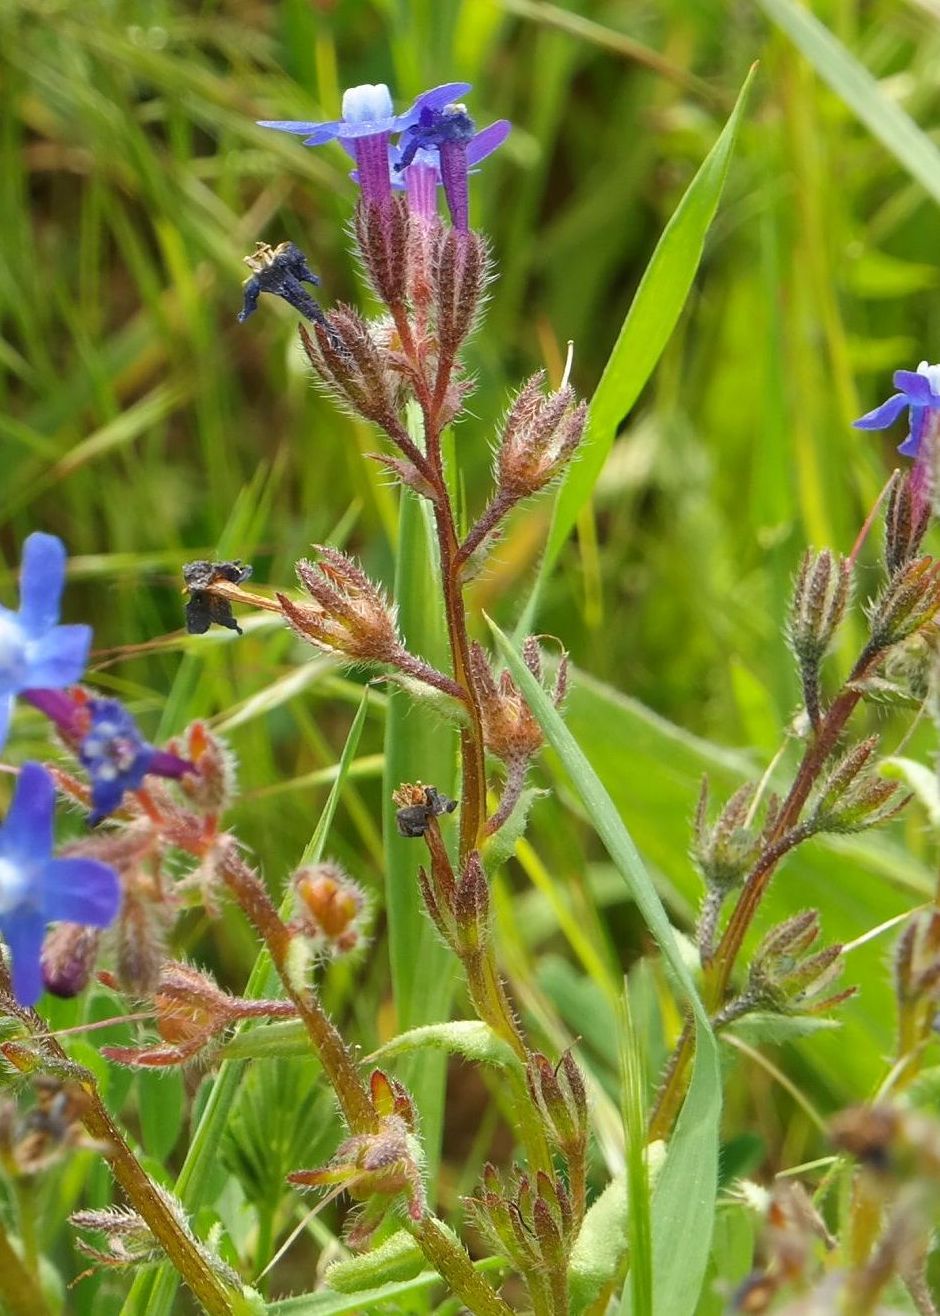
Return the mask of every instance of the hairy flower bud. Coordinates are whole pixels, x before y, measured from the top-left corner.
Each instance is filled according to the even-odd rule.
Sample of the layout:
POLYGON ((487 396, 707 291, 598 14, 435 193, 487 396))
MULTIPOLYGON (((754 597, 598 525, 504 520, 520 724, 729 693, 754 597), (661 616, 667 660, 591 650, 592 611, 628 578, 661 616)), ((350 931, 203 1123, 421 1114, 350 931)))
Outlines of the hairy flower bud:
POLYGON ((422 1177, 420 1148, 405 1120, 397 1113, 383 1118, 377 1132, 352 1136, 341 1143, 328 1165, 312 1170, 295 1171, 287 1176, 289 1182, 304 1187, 339 1186, 365 1205, 347 1234, 347 1243, 355 1249, 365 1247, 396 1198, 405 1195, 409 1215, 413 1221, 422 1220, 426 1207, 422 1177))
POLYGON ((488 751, 505 762, 520 760, 527 761, 539 752, 544 741, 540 727, 508 671, 503 671, 497 683, 482 645, 472 642, 470 654, 470 666, 483 723, 484 742, 488 751))
POLYGON ((334 954, 348 953, 362 944, 362 918, 366 902, 361 888, 349 877, 338 863, 328 861, 297 870, 291 879, 295 894, 296 923, 300 931, 326 947, 334 954))
POLYGON ((929 525, 931 513, 930 502, 920 494, 915 484, 912 471, 896 471, 890 485, 885 515, 884 560, 888 572, 891 577, 916 556, 929 525))
POLYGON ((457 885, 452 910, 457 944, 462 957, 478 955, 485 948, 489 924, 489 889, 482 863, 478 852, 474 851, 468 856, 463 873, 457 885))
POLYGON ((526 1071, 527 1083, 533 1100, 541 1112, 546 1128, 568 1160, 584 1155, 587 1143, 588 1129, 587 1097, 583 1077, 570 1052, 566 1050, 557 1066, 553 1067, 547 1057, 538 1052, 530 1053, 526 1071))
POLYGON ((395 306, 404 303, 409 283, 409 213, 405 196, 397 195, 392 198, 390 204, 384 205, 363 196, 358 202, 354 220, 357 246, 369 281, 380 300, 388 306, 395 306))
POLYGON ((68 922, 57 923, 47 934, 42 948, 41 961, 43 979, 46 989, 57 997, 70 998, 82 991, 89 981, 94 970, 101 938, 101 929, 68 922))
POLYGON ((898 798, 898 783, 879 777, 872 756, 878 744, 877 737, 870 737, 849 749, 831 770, 821 786, 810 814, 808 826, 815 832, 850 833, 866 829, 890 818, 907 802, 907 797, 898 798))
POLYGON ((867 609, 871 630, 871 645, 876 650, 882 650, 900 642, 931 624, 940 610, 940 564, 929 557, 921 557, 907 562, 898 569, 881 594, 867 609))
POLYGON ((716 1019, 716 1026, 722 1026, 754 1009, 762 1009, 782 1014, 823 1014, 855 993, 855 987, 830 995, 824 995, 843 969, 842 946, 837 944, 811 954, 805 954, 817 939, 820 929, 818 912, 807 910, 793 916, 774 928, 764 937, 752 959, 744 992, 728 1004, 716 1019))
POLYGON ((373 337, 365 320, 351 307, 339 306, 327 314, 325 326, 317 323, 311 335, 303 325, 300 329, 301 340, 307 356, 327 390, 354 414, 371 421, 384 429, 395 428, 398 424, 395 400, 397 387, 389 370, 387 361, 373 337))
POLYGON ((328 546, 316 546, 320 557, 316 564, 303 558, 296 566, 298 577, 314 600, 315 606, 295 603, 282 594, 277 596, 283 612, 294 630, 305 639, 330 652, 342 654, 357 661, 394 664, 403 651, 398 635, 394 610, 381 591, 348 556, 328 546))
POLYGON ((441 359, 453 361, 462 344, 474 327, 481 309, 488 275, 488 260, 485 240, 472 230, 439 229, 432 256, 432 279, 436 328, 441 359))
POLYGON ((195 770, 181 778, 180 787, 191 807, 204 815, 217 817, 225 812, 235 792, 236 765, 234 755, 226 742, 209 728, 204 721, 196 721, 189 726, 181 737, 169 743, 168 748, 190 761, 195 770))
POLYGON ((894 973, 897 996, 902 1005, 909 1005, 921 1000, 928 1000, 935 1005, 940 999, 940 911, 930 907, 910 919, 899 938, 895 952, 894 973))
POLYGON ((134 997, 143 998, 151 996, 156 989, 165 952, 166 916, 156 903, 131 889, 126 889, 119 917, 116 924, 116 971, 121 990, 134 997))
POLYGON ((820 662, 829 649, 846 609, 851 591, 852 565, 848 559, 839 558, 827 549, 819 553, 807 549, 802 559, 795 584, 787 631, 789 643, 798 661, 806 710, 813 727, 817 726, 820 718, 820 662))
POLYGON ((573 390, 567 386, 555 392, 544 394, 545 372, 539 371, 527 381, 512 403, 505 421, 496 460, 496 476, 499 493, 506 499, 515 502, 541 489, 560 473, 571 457, 582 436, 587 416, 587 404, 576 402, 573 390))

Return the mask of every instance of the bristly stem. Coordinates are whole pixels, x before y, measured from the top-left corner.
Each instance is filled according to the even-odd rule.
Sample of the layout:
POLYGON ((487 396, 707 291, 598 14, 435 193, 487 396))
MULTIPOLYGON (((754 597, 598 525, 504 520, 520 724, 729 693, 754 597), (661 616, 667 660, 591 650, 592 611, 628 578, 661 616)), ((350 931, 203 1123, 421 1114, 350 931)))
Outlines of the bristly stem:
MULTIPOLYGON (((746 934, 779 863, 785 854, 809 834, 797 825, 800 814, 851 715, 864 695, 860 683, 870 674, 882 656, 882 650, 869 643, 863 650, 840 693, 822 717, 807 746, 789 791, 781 807, 765 847, 745 883, 738 901, 706 969, 705 992, 707 1008, 713 1011, 719 1009, 746 934)), ((651 1117, 649 1132, 651 1138, 665 1138, 673 1125, 687 1087, 689 1066, 694 1052, 694 1033, 690 1024, 686 1023, 671 1057, 651 1117)))

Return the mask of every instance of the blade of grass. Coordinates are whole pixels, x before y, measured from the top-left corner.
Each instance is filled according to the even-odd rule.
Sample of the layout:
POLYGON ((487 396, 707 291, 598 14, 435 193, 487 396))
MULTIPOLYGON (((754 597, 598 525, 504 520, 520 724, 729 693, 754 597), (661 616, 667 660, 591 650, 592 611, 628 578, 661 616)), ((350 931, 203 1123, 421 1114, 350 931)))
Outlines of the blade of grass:
POLYGON ((692 1080, 669 1147, 665 1166, 653 1194, 652 1219, 653 1310, 672 1316, 691 1316, 695 1309, 709 1257, 714 1218, 718 1165, 718 1135, 722 1093, 717 1043, 704 1008, 676 940, 669 919, 632 840, 600 780, 549 699, 507 637, 491 622, 491 627, 499 651, 553 749, 560 758, 592 824, 627 885, 690 1008, 695 1023, 696 1043, 692 1080), (675 1265, 676 1239, 683 1240, 682 1265, 675 1265))
POLYGON ((640 1040, 634 1024, 628 985, 625 978, 619 1011, 621 1095, 626 1153, 629 1205, 628 1223, 630 1268, 628 1281, 632 1310, 636 1316, 653 1316, 652 1238, 650 1208, 649 1176, 646 1155, 646 1116, 644 1064, 640 1040))
POLYGON ((650 377, 683 309, 701 259, 706 236, 718 207, 746 100, 757 66, 750 70, 726 125, 692 181, 656 246, 590 403, 587 424, 577 460, 570 467, 558 492, 548 539, 539 572, 519 627, 519 635, 531 630, 542 589, 581 510, 587 502, 613 444, 619 424, 633 406, 650 377))
POLYGON ((784 31, 835 93, 902 166, 935 200, 940 201, 940 150, 906 113, 903 109, 884 94, 878 82, 830 31, 807 9, 788 0, 758 0, 770 19, 784 31))
MULTIPOLYGON (((417 876, 422 849, 398 834, 391 792, 403 782, 424 782, 450 794, 453 790, 455 767, 452 737, 442 730, 439 715, 416 706, 409 694, 394 688, 390 690, 386 724, 383 811, 386 858, 386 901, 392 982, 399 1032, 446 1019, 455 979, 453 958, 439 940, 421 905, 417 876)), ((448 660, 433 534, 425 503, 406 490, 401 503, 395 596, 398 603, 401 630, 409 650, 446 669, 448 660)), ((435 1184, 441 1132, 446 1059, 436 1055, 408 1061, 402 1067, 403 1079, 412 1091, 422 1118, 422 1134, 429 1165, 428 1184, 435 1184)))

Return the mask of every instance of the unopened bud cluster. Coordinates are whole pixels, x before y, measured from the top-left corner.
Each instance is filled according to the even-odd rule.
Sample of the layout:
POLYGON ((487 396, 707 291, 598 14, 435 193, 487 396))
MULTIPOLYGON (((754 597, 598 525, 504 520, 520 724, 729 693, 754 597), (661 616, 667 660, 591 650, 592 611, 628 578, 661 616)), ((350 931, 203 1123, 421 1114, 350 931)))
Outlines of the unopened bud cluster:
POLYGON ((774 928, 764 937, 752 959, 744 992, 727 1004, 715 1020, 716 1026, 722 1026, 755 1009, 788 1015, 808 1014, 817 1015, 827 1012, 853 994, 856 989, 850 988, 833 994, 828 991, 843 971, 842 946, 838 944, 810 952, 820 933, 819 916, 815 910, 807 910, 793 916, 774 928))
POLYGON ((557 1066, 553 1066, 546 1056, 537 1052, 530 1053, 527 1063, 526 1076, 530 1093, 543 1118, 544 1127, 567 1161, 571 1162, 583 1158, 586 1153, 588 1134, 588 1107, 584 1079, 570 1051, 565 1051, 557 1066))
POLYGON ((812 832, 852 833, 874 826, 892 817, 906 801, 906 797, 899 797, 898 783, 878 776, 874 755, 878 744, 877 737, 870 737, 850 748, 837 762, 823 781, 811 810, 807 826, 812 832))
POLYGON ((827 549, 817 553, 808 549, 802 560, 795 584, 788 625, 788 639, 799 665, 807 713, 814 726, 818 723, 820 711, 819 666, 830 647, 845 613, 851 592, 852 570, 850 560, 838 557, 827 549))
POLYGON ((562 1179, 539 1170, 534 1178, 518 1172, 506 1186, 494 1166, 488 1164, 484 1167, 482 1188, 467 1202, 474 1219, 496 1249, 509 1259, 530 1284, 538 1284, 539 1278, 564 1273, 576 1231, 575 1217, 568 1191, 562 1179))
POLYGON ((322 948, 334 956, 350 952, 360 947, 364 942, 363 919, 366 909, 364 892, 335 861, 328 861, 296 870, 292 880, 295 897, 294 927, 303 935, 309 937, 317 948, 322 948))
POLYGON ((893 576, 917 556, 930 522, 931 509, 929 500, 919 495, 911 472, 896 472, 889 490, 885 515, 884 560, 889 576, 893 576))
POLYGON ((370 1091, 377 1124, 373 1132, 354 1135, 342 1142, 328 1164, 317 1169, 295 1171, 288 1176, 289 1182, 301 1187, 341 1186, 355 1200, 363 1204, 360 1211, 347 1226, 346 1241, 354 1249, 366 1247, 396 1199, 404 1197, 410 1219, 420 1221, 426 1210, 422 1173, 423 1162, 420 1144, 414 1135, 415 1111, 409 1094, 398 1081, 377 1070, 371 1076, 370 1091))
POLYGON ((582 436, 587 416, 586 403, 577 401, 573 390, 567 386, 549 394, 544 393, 545 371, 538 371, 523 387, 513 402, 506 418, 496 460, 496 478, 499 492, 514 502, 538 491, 559 475, 573 454, 582 436))
POLYGON ((871 632, 871 644, 874 650, 881 651, 901 642, 930 626, 935 620, 940 607, 940 564, 929 557, 920 557, 905 562, 896 572, 877 599, 867 608, 871 632))
POLYGON ((313 600, 313 605, 295 602, 283 594, 277 596, 285 617, 299 635, 327 651, 342 654, 353 660, 377 663, 395 663, 403 651, 398 636, 394 610, 381 591, 351 558, 331 547, 318 546, 319 559, 315 563, 303 558, 297 565, 297 575, 313 600))
POLYGON ((776 821, 778 801, 772 796, 766 805, 762 826, 754 823, 756 787, 749 783, 739 788, 723 807, 713 823, 708 822, 708 779, 703 779, 693 824, 691 856, 702 876, 706 888, 697 926, 697 942, 703 964, 707 964, 712 957, 720 912, 729 894, 742 885, 767 845, 776 821))

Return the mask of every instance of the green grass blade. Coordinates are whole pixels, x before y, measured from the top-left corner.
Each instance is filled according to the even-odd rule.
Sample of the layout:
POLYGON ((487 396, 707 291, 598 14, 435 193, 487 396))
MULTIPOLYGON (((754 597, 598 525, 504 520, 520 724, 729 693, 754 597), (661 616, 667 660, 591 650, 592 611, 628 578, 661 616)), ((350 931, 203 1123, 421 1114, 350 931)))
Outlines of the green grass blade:
MULTIPOLYGON (((399 1031, 446 1020, 455 980, 454 959, 440 942, 422 907, 416 869, 424 859, 424 846, 398 835, 391 793, 402 782, 424 782, 452 794, 455 776, 454 738, 436 713, 417 706, 408 691, 390 690, 386 725, 383 815, 386 857, 386 901, 391 972, 399 1031)), ((401 502, 396 587, 400 625, 407 647, 446 671, 448 660, 434 537, 427 503, 405 490, 401 502)), ((422 1135, 430 1167, 428 1182, 433 1185, 440 1144, 446 1058, 436 1055, 407 1060, 402 1067, 402 1078, 414 1095, 422 1121, 422 1135)))
MULTIPOLYGON (((174 1188, 176 1194, 189 1211, 194 1211, 203 1203, 203 1190, 214 1167, 221 1141, 234 1106, 243 1072, 243 1061, 229 1060, 221 1064, 200 1120, 195 1130, 174 1188)), ((313 863, 321 859, 327 834, 333 820, 349 767, 357 751, 368 708, 369 688, 364 691, 340 759, 336 777, 317 825, 305 851, 302 862, 313 863)), ((154 1276, 142 1271, 135 1279, 122 1310, 122 1316, 133 1316, 144 1309, 151 1316, 171 1316, 180 1275, 166 1264, 154 1276)), ((255 960, 245 992, 249 998, 263 995, 271 969, 269 957, 264 949, 255 960)))
POLYGON ((653 1316, 652 1260, 652 1244, 649 1173, 646 1156, 646 1116, 644 1064, 640 1040, 634 1023, 628 986, 625 980, 619 1013, 621 1093, 629 1191, 628 1225, 630 1266, 628 1282, 634 1316, 653 1316))
POLYGON ((747 76, 729 119, 691 183, 656 246, 591 401, 586 428, 576 461, 570 467, 556 499, 547 545, 521 628, 530 630, 542 588, 592 491, 614 442, 618 426, 631 409, 651 375, 675 327, 690 290, 702 256, 705 240, 719 203, 755 66, 747 76))
POLYGON ((540 684, 536 681, 506 636, 491 623, 498 649, 553 749, 557 753, 600 839, 621 874, 693 1014, 696 1032, 695 1059, 690 1087, 668 1149, 666 1162, 654 1193, 652 1209, 653 1255, 653 1310, 659 1316, 690 1316, 694 1312, 709 1258, 717 1186, 719 1122, 722 1096, 717 1044, 706 1013, 674 935, 669 919, 635 846, 604 787, 540 684), (676 1242, 683 1239, 682 1264, 676 1265, 676 1242))
POLYGON ((807 9, 788 0, 758 0, 766 13, 788 36, 813 66, 819 75, 903 167, 935 200, 940 201, 940 150, 899 105, 885 95, 876 79, 853 56, 839 40, 807 9))

